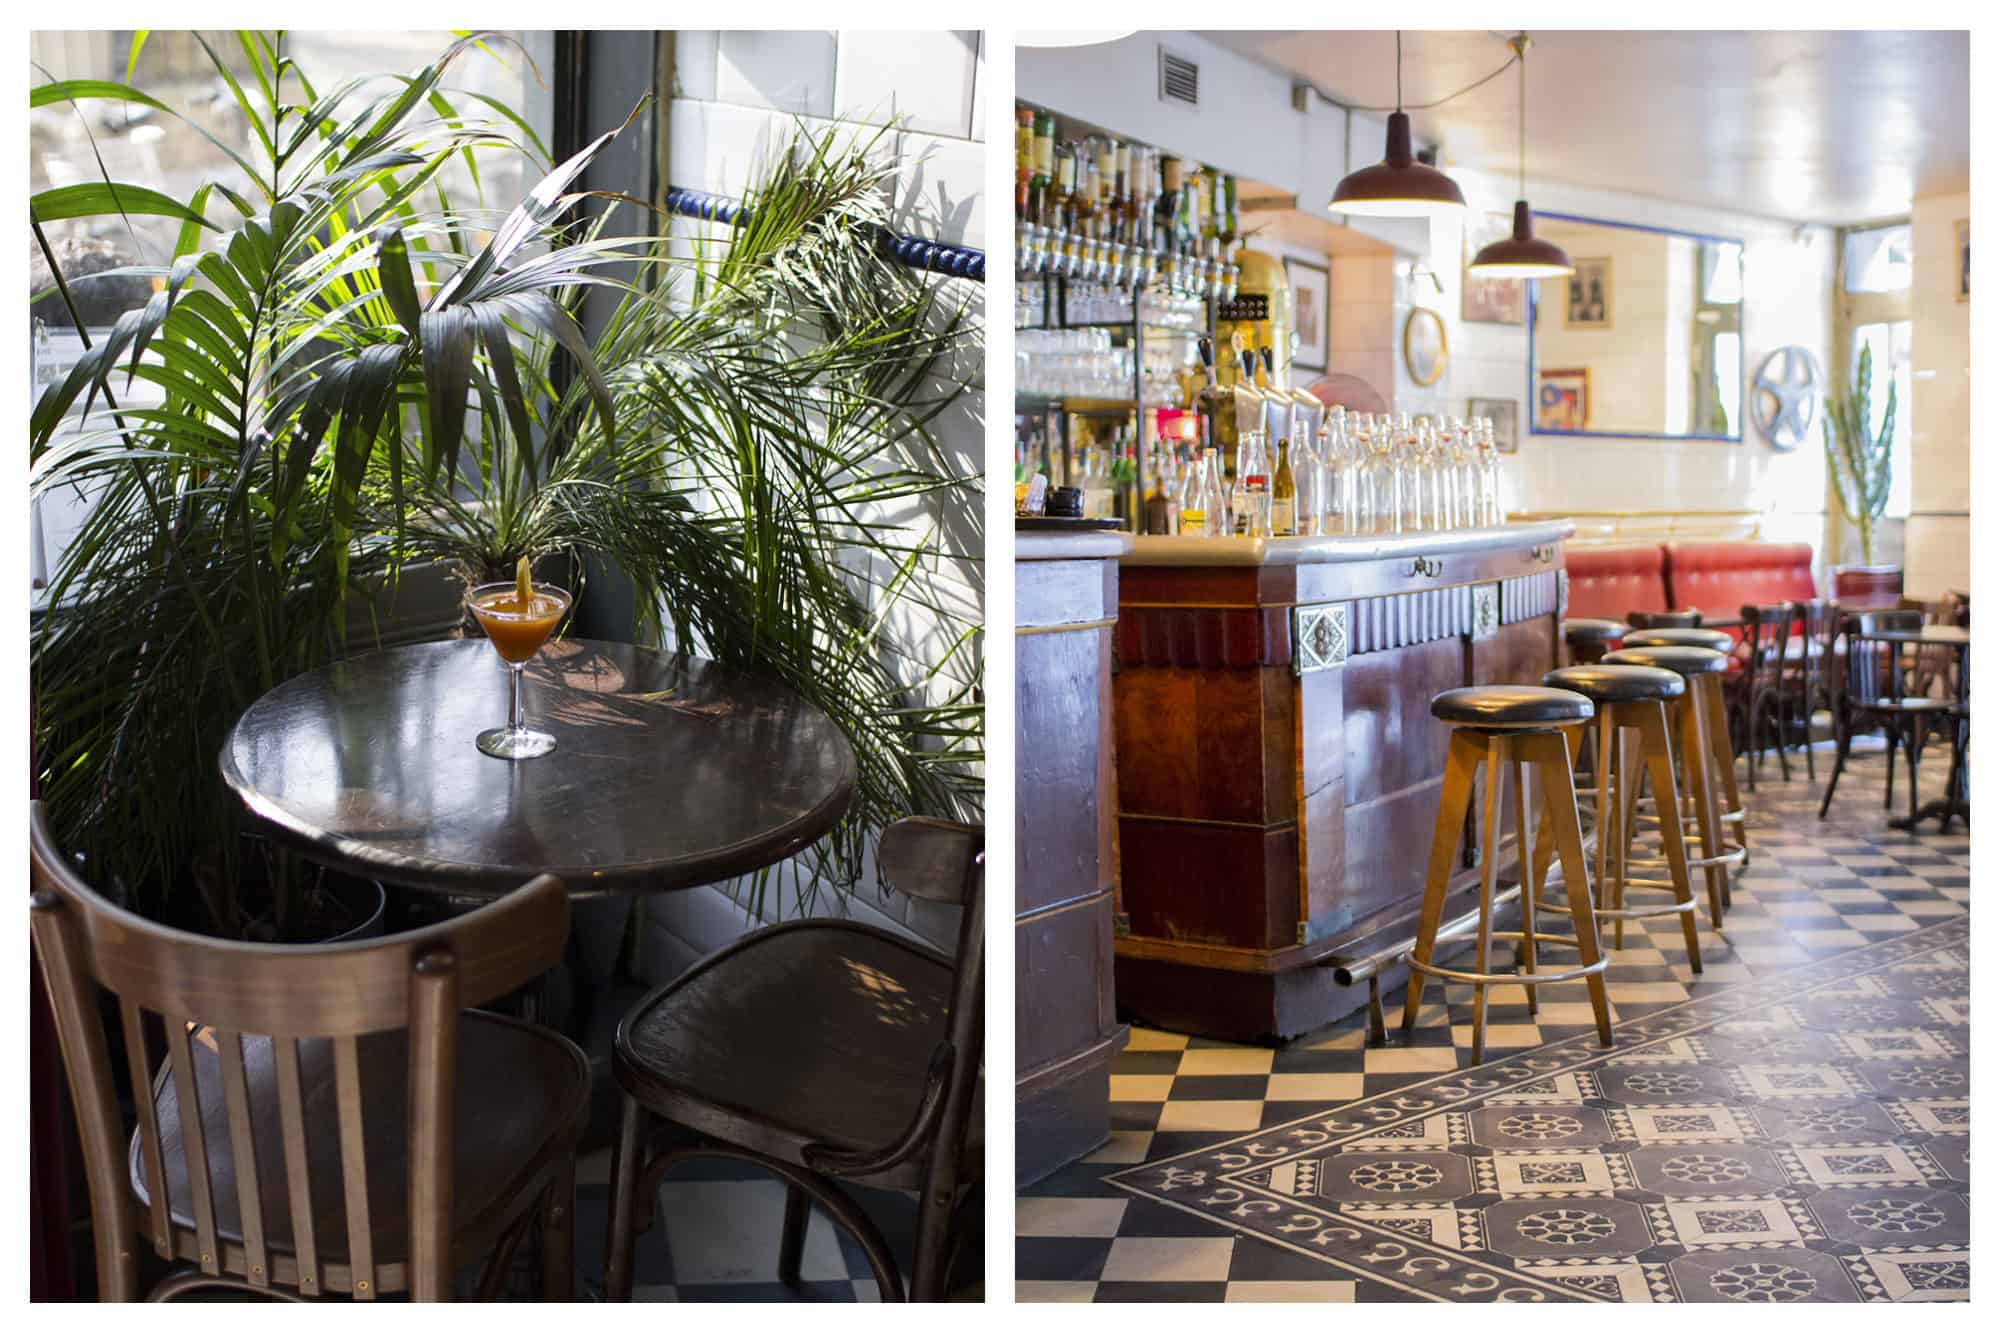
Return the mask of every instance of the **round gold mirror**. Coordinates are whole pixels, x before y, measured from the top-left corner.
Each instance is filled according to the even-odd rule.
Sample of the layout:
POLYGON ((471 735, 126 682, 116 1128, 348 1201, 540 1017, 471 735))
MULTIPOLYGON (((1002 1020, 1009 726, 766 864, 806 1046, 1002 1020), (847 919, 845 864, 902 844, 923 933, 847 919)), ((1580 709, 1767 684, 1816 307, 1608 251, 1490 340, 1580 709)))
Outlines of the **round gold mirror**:
POLYGON ((1404 361, 1409 375, 1417 386, 1426 387, 1436 384, 1444 373, 1449 357, 1448 341, 1444 322, 1436 311, 1421 307, 1411 308, 1405 324, 1402 341, 1404 361))

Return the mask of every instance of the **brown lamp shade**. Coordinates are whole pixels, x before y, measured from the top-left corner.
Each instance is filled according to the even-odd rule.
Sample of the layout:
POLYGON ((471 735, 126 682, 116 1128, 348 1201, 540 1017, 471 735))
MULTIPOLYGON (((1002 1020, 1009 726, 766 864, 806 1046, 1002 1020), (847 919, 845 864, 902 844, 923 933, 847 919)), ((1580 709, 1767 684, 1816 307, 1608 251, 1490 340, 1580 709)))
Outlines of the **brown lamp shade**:
POLYGON ((1416 160, 1413 151, 1409 115, 1398 110, 1388 118, 1386 158, 1380 163, 1351 173, 1339 182, 1327 206, 1330 212, 1370 216, 1431 216, 1465 208, 1465 200, 1458 186, 1445 174, 1416 160))
POLYGON ((1559 246, 1533 235, 1531 210, 1526 200, 1516 200, 1512 236, 1484 246, 1475 256, 1467 271, 1478 277, 1527 279, 1570 275, 1574 270, 1568 256, 1559 246))

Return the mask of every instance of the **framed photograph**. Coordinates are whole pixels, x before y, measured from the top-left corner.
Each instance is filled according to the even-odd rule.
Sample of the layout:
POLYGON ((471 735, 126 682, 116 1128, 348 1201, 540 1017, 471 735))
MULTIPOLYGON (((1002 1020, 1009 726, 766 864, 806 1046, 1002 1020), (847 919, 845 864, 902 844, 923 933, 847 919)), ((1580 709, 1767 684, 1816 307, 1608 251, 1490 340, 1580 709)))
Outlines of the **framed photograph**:
POLYGON ((1612 326, 1612 260, 1607 258, 1573 259, 1574 271, 1568 280, 1568 295, 1565 314, 1565 328, 1609 330, 1612 326))
POLYGON ((1589 368, 1541 369, 1537 377, 1534 427, 1540 431, 1583 431, 1589 429, 1589 368))
POLYGON ((1330 280, 1328 267, 1287 256, 1284 260, 1285 275, 1294 297, 1294 325, 1295 341, 1292 359, 1294 366, 1317 370, 1326 370, 1328 355, 1328 316, 1330 301, 1330 280))
POLYGON ((1467 418, 1490 418, 1493 423, 1494 444, 1498 452, 1512 454, 1518 451, 1518 402, 1511 398, 1469 398, 1467 404, 1467 418))
POLYGON ((1960 219, 1955 222, 1955 269, 1956 299, 1961 302, 1969 301, 1969 250, 1970 240, 1969 219, 1960 219))
POLYGON ((1528 282, 1516 279, 1481 278, 1463 271, 1480 249, 1488 243, 1511 236, 1511 217, 1500 213, 1468 214, 1462 264, 1462 288, 1461 317, 1465 322, 1523 325, 1526 317, 1528 282))

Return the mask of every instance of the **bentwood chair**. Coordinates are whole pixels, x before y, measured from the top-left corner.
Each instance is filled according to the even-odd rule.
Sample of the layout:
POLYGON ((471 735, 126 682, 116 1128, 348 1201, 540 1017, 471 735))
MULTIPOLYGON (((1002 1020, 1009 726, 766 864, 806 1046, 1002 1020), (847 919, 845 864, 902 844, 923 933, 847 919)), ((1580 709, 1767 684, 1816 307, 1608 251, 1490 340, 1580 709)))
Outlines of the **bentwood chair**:
POLYGON ((1746 649, 1743 671, 1733 688, 1743 741, 1740 749, 1747 752, 1747 788, 1754 792, 1764 749, 1760 738, 1768 734, 1777 751, 1782 779, 1790 782, 1789 762, 1786 754, 1791 701, 1785 685, 1793 610, 1790 602, 1761 605, 1745 604, 1740 611, 1746 649))
POLYGON ((983 1054, 983 832, 973 826, 913 817, 890 826, 880 840, 876 862, 881 882, 910 896, 962 907, 955 959, 876 927, 835 919, 805 919, 756 931, 699 963, 637 1004, 620 1022, 612 1067, 624 1093, 614 1163, 605 1294, 614 1302, 631 1299, 636 1234, 652 1224, 661 1180, 676 1165, 705 1157, 759 1165, 788 1186, 777 1268, 781 1282, 797 1283, 811 1208, 816 1205, 865 1250, 884 1302, 904 1300, 902 1273, 890 1245, 841 1183, 916 1191, 918 1212, 908 1299, 938 1301, 948 1291, 954 1251, 977 1223, 974 1188, 984 1170, 978 1094, 983 1054))
POLYGON ((1809 781, 1816 782, 1813 737, 1813 719, 1818 708, 1825 707, 1831 714, 1834 709, 1838 671, 1837 650, 1840 614, 1836 605, 1821 598, 1791 602, 1792 621, 1799 634, 1801 650, 1787 668, 1786 690, 1802 733, 1809 781))
POLYGON ((1847 617, 1844 628, 1846 648, 1834 711, 1839 740, 1834 768, 1819 811, 1824 819, 1850 752, 1852 736, 1858 727, 1879 724, 1887 741, 1884 810, 1892 808, 1897 745, 1904 747, 1908 771, 1910 812, 1913 820, 1918 810, 1917 774, 1924 736, 1933 723, 1949 719, 1956 701, 1915 694, 1910 686, 1902 644, 1871 637, 1883 633, 1917 633, 1923 628, 1924 614, 1914 611, 1884 611, 1847 617))
POLYGON ((558 1033, 468 1008, 508 994, 561 960, 570 911, 562 882, 544 875, 485 908, 414 932, 359 942, 311 946, 263 945, 195 936, 134 915, 96 894, 59 854, 39 803, 31 803, 31 926, 57 1025, 86 1162, 101 1299, 139 1299, 139 1240, 174 1267, 146 1296, 156 1301, 207 1288, 289 1300, 406 1295, 423 1302, 450 1299, 459 1269, 489 1255, 479 1296, 492 1296, 526 1233, 540 1228, 545 1295, 570 1298, 576 1150, 588 1107, 589 1069, 582 1052, 558 1033), (139 1124, 129 1140, 118 1107, 116 1066, 129 1074, 139 1124), (100 988, 120 1015, 113 1027, 100 988))

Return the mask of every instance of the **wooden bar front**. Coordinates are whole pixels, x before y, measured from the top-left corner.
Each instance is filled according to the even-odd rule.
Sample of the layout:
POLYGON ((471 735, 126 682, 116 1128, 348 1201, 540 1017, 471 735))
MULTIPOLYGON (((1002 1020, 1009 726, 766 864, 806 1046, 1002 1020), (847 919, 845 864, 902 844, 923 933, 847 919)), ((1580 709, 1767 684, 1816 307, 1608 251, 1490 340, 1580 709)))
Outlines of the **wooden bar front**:
POLYGON ((1109 1135, 1109 1067, 1126 1031, 1116 1020, 1112 991, 1112 888, 1115 864, 1111 697, 1112 628, 1117 614, 1118 558, 1132 543, 1121 533, 1074 535, 1016 534, 1017 899, 1016 958, 1017 1183, 1028 1184, 1104 1143, 1109 1135))
MULTIPOLYGON (((1366 987, 1340 985, 1335 968, 1413 934, 1439 796, 1448 731, 1428 711, 1435 693, 1466 684, 1535 682, 1559 661, 1564 522, 1384 538, 1244 540, 1139 537, 1120 568, 1114 701, 1120 870, 1115 941, 1117 998, 1124 1013, 1171 1030, 1243 1041, 1296 1036, 1365 1003, 1366 987)), ((1446 914, 1474 906, 1469 857, 1446 914)), ((1380 974, 1386 988, 1407 975, 1400 964, 1380 974)))

